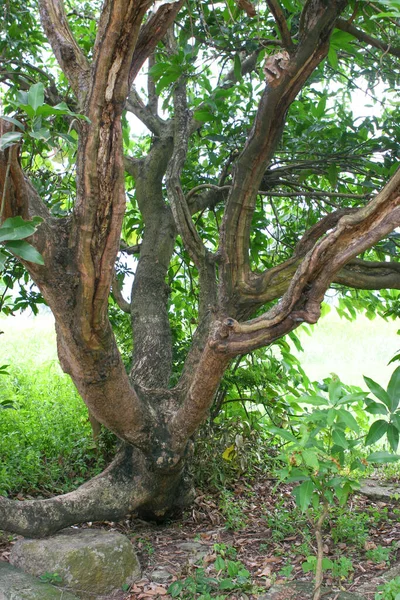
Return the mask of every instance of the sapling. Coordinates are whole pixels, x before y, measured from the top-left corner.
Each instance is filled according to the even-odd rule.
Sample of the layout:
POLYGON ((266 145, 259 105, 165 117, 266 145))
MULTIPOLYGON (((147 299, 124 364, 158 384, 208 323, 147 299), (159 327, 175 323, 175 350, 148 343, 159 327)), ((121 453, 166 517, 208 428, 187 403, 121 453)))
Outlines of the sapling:
MULTIPOLYGON (((386 452, 375 452, 365 460, 353 457, 355 448, 372 443, 376 440, 376 425, 372 425, 366 438, 355 416, 360 403, 365 404, 371 413, 377 407, 383 412, 385 407, 395 411, 398 403, 385 397, 384 408, 367 397, 367 392, 348 393, 337 376, 333 376, 328 386, 326 397, 319 393, 303 396, 299 401, 307 407, 304 413, 293 418, 289 423, 289 429, 270 427, 271 432, 280 436, 286 442, 277 459, 286 466, 279 469, 280 481, 299 482, 294 491, 296 502, 302 511, 306 511, 314 529, 317 547, 317 554, 315 566, 315 582, 313 600, 319 600, 322 593, 324 562, 323 526, 327 517, 338 501, 343 507, 347 502, 349 495, 359 487, 358 474, 366 468, 366 462, 386 462, 400 458, 386 452), (314 512, 309 511, 310 506, 314 507, 314 512)), ((391 378, 400 383, 400 367, 391 378)), ((372 379, 367 381, 370 388, 372 379)))

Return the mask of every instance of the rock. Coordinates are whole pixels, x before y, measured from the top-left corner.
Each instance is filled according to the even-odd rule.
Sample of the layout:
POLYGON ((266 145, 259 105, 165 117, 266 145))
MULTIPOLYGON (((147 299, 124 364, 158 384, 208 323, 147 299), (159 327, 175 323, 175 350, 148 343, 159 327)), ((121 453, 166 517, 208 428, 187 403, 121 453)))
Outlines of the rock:
POLYGON ((397 564, 390 569, 380 574, 364 584, 359 588, 359 592, 365 594, 372 594, 377 591, 378 586, 384 584, 393 579, 400 576, 400 564, 397 564))
POLYGON ((173 575, 166 569, 160 566, 158 567, 157 567, 151 572, 150 576, 150 580, 157 583, 161 583, 163 584, 170 583, 173 579, 173 575))
POLYGON ((379 500, 385 502, 396 500, 400 500, 400 487, 396 484, 392 484, 373 479, 361 480, 361 486, 358 492, 374 500, 379 500))
POLYGON ((62 589, 58 589, 50 584, 43 583, 31 575, 27 574, 5 562, 0 562, 0 600, 78 600, 78 598, 62 589))
MULTIPOLYGON (((313 594, 313 584, 306 582, 293 582, 288 584, 273 586, 267 594, 258 597, 258 600, 312 600, 313 594)), ((356 594, 344 592, 333 592, 329 593, 329 590, 323 589, 322 592, 322 598, 325 600, 365 600, 365 598, 356 594)))
POLYGON ((177 545, 178 548, 186 552, 191 555, 190 562, 196 563, 204 558, 208 554, 209 550, 208 546, 195 541, 189 542, 184 542, 177 545))
POLYGON ((69 589, 77 596, 85 600, 107 597, 116 592, 121 590, 122 586, 132 584, 140 575, 140 567, 132 545, 126 537, 116 532, 109 532, 101 530, 82 529, 80 530, 65 530, 57 535, 42 539, 22 539, 15 544, 10 554, 10 563, 33 575, 38 576, 46 573, 57 573, 62 579, 62 585, 69 589))

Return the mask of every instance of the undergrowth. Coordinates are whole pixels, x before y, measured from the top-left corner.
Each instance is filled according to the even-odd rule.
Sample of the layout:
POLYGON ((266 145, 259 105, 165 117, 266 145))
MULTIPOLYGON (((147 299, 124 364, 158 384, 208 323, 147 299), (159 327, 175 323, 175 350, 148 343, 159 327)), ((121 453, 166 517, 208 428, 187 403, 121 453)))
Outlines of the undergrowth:
POLYGON ((53 361, 40 365, 26 363, 21 367, 8 367, 9 375, 0 378, 0 397, 7 400, 13 407, 0 412, 0 495, 12 495, 40 494, 45 496, 69 491, 99 472, 104 468, 110 443, 109 436, 104 435, 97 450, 93 443, 87 410, 69 378, 62 373, 59 366, 53 361))

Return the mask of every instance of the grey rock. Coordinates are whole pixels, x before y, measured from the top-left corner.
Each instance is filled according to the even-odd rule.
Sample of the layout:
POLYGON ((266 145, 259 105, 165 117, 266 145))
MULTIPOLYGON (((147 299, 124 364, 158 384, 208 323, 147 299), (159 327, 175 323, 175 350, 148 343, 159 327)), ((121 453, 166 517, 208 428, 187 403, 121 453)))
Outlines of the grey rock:
POLYGON ((359 593, 368 594, 372 594, 377 591, 378 586, 384 584, 393 579, 400 576, 400 564, 397 564, 390 569, 373 578, 373 579, 360 586, 359 593))
POLYGON ((173 575, 166 569, 160 566, 155 568, 152 572, 150 576, 151 581, 153 581, 157 583, 161 583, 165 584, 171 582, 173 578, 173 575))
POLYGON ((386 502, 391 501, 395 499, 400 500, 400 487, 396 484, 392 484, 373 479, 361 480, 361 486, 358 492, 374 500, 386 502))
POLYGON ((188 542, 184 542, 177 545, 178 548, 186 552, 190 555, 190 562, 197 562, 204 558, 208 554, 209 550, 209 546, 193 541, 188 542))
MULTIPOLYGON (((259 596, 257 600, 312 600, 313 594, 313 584, 306 582, 294 582, 289 584, 273 586, 267 594, 259 596)), ((339 593, 337 592, 333 592, 329 593, 329 591, 325 589, 322 590, 324 600, 365 600, 365 598, 357 594, 344 592, 339 593)))
POLYGON ((50 584, 43 583, 31 575, 27 574, 5 562, 0 562, 0 600, 78 600, 77 597, 62 589, 58 589, 50 584))
POLYGON ((140 568, 137 557, 129 540, 124 536, 116 532, 109 532, 101 530, 74 530, 70 529, 53 536, 43 539, 22 539, 15 544, 10 555, 10 563, 35 576, 45 573, 57 573, 62 579, 62 585, 71 590, 75 595, 84 600, 106 598, 116 592, 121 591, 122 586, 132 584, 140 575, 140 568))

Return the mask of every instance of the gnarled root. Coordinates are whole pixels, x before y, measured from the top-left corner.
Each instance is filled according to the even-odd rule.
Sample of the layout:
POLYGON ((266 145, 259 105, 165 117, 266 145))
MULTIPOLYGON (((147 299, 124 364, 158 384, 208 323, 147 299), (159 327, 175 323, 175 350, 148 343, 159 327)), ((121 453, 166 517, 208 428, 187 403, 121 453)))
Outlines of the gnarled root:
MULTIPOLYGON (((172 487, 157 481, 157 474, 148 470, 144 456, 132 447, 125 445, 107 469, 72 492, 49 499, 18 501, 0 498, 0 529, 30 537, 42 537, 52 534, 65 527, 88 521, 118 520, 142 506, 151 505, 155 495, 159 495, 160 488, 169 488, 167 495, 161 501, 160 505, 171 499, 172 487)), ((177 473, 171 480, 178 480, 177 473)))

